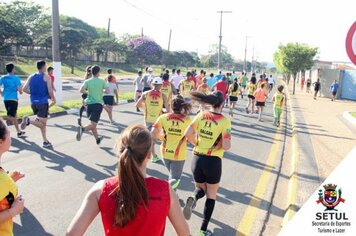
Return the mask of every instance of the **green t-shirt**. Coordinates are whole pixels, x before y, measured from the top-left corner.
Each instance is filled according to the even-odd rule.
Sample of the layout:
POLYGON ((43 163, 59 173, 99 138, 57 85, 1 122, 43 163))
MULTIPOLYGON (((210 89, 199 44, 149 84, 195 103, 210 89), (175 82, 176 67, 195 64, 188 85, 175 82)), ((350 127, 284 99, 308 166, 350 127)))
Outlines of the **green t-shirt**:
POLYGON ((232 74, 230 77, 230 81, 232 82, 235 81, 233 80, 237 78, 236 74, 232 74))
POLYGON ((87 104, 103 104, 103 91, 106 87, 106 85, 105 81, 99 78, 95 77, 92 78, 87 80, 83 83, 83 87, 88 91, 88 96, 86 100, 85 100, 87 104))
POLYGON ((245 86, 246 86, 248 81, 248 77, 247 76, 243 76, 242 79, 242 85, 245 86))

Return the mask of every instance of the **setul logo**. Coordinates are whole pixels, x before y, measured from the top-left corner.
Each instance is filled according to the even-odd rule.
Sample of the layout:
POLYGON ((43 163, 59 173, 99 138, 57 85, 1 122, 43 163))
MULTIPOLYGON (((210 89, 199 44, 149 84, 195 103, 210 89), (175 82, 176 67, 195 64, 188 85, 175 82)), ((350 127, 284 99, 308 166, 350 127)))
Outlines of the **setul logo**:
POLYGON ((321 203, 326 207, 325 211, 332 210, 338 211, 335 209, 334 209, 340 202, 344 203, 345 201, 346 200, 341 197, 342 192, 340 188, 338 189, 340 190, 336 191, 337 185, 332 184, 328 184, 323 186, 324 188, 324 192, 321 188, 319 191, 319 197, 317 201, 317 204, 321 203))

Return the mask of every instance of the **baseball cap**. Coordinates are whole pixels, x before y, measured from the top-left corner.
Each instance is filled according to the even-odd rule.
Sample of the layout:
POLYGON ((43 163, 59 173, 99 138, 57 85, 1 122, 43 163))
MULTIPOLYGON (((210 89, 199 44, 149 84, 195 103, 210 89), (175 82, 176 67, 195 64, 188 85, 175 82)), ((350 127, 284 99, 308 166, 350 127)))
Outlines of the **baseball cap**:
POLYGON ((161 78, 160 77, 156 77, 152 80, 152 84, 155 85, 161 85, 163 83, 161 78))
POLYGON ((150 66, 147 70, 148 72, 152 72, 153 70, 150 66))

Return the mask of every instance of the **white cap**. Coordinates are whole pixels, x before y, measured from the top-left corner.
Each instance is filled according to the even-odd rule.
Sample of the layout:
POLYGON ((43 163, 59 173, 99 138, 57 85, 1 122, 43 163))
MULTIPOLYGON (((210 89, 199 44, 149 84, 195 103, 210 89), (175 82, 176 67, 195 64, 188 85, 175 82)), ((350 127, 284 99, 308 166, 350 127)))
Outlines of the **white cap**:
POLYGON ((153 72, 153 70, 150 66, 147 70, 149 72, 153 72))
POLYGON ((156 77, 152 80, 152 84, 155 85, 161 85, 163 82, 161 78, 160 77, 156 77))

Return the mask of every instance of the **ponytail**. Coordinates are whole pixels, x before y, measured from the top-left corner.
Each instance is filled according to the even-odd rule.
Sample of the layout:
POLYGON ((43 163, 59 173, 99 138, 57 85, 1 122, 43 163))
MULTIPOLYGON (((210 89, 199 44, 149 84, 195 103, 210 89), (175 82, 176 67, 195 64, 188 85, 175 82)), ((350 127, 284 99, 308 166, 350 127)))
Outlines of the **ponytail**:
POLYGON ((238 84, 236 79, 234 82, 234 85, 233 92, 236 92, 238 88, 238 84))
POLYGON ((173 110, 175 114, 183 114, 188 115, 190 112, 192 108, 192 105, 189 103, 185 102, 183 97, 181 95, 177 95, 172 101, 172 110, 173 110))
POLYGON ((217 108, 221 106, 225 100, 223 95, 222 92, 218 91, 215 91, 207 95, 204 94, 196 91, 194 91, 190 93, 192 97, 192 99, 202 103, 205 103, 210 105, 214 107, 212 108, 217 108))
POLYGON ((122 134, 120 142, 120 152, 118 170, 118 187, 116 195, 116 211, 114 223, 114 227, 124 227, 136 217, 137 208, 142 204, 147 207, 148 203, 148 192, 146 186, 145 179, 140 169, 143 162, 146 158, 151 149, 152 139, 150 134, 146 128, 140 125, 136 125, 128 128, 122 134))

